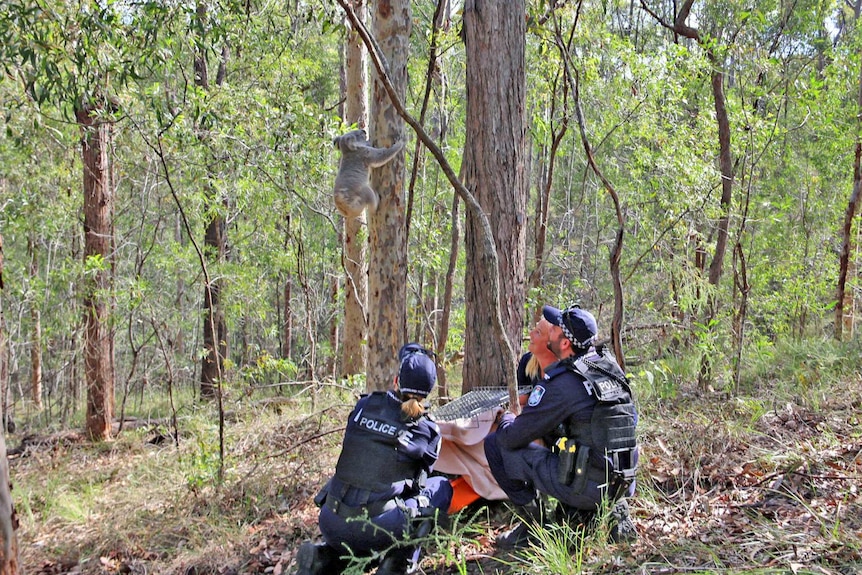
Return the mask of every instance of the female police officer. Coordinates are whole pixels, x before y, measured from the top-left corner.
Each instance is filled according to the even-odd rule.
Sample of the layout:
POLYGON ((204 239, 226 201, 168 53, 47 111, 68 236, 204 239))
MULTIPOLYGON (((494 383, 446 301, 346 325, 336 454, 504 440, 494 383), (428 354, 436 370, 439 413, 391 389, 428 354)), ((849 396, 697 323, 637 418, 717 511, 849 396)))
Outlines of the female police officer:
POLYGON ((429 353, 417 344, 406 344, 399 352, 400 368, 392 389, 363 396, 357 403, 349 417, 335 473, 314 501, 320 505, 319 524, 325 544, 303 543, 297 554, 298 575, 337 574, 345 567, 348 556, 369 556, 375 553, 385 553, 377 571, 378 575, 403 574, 418 561, 419 548, 408 541, 427 534, 439 514, 445 514, 452 497, 452 489, 446 477, 427 477, 439 454, 441 436, 438 427, 426 414, 422 402, 430 393, 436 381, 436 367, 429 353))

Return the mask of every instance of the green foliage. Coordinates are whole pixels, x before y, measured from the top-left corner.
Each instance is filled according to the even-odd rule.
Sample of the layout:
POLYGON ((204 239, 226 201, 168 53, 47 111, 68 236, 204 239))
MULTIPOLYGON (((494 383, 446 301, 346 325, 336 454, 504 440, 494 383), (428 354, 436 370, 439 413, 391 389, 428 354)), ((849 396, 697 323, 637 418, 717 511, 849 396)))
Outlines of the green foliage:
MULTIPOLYGON (((230 351, 228 380, 326 379, 337 350, 330 338, 344 314, 339 220, 332 211, 331 186, 338 159, 330 141, 343 127, 339 68, 345 27, 336 4, 257 5, 229 2, 211 6, 202 20, 192 4, 8 1, 0 7, 0 101, 5 112, 0 137, 0 228, 4 237, 4 300, 12 377, 26 382, 32 307, 41 311, 47 394, 55 394, 42 418, 71 417, 81 398, 64 390, 80 389, 81 313, 78 291, 86 274, 111 270, 118 389, 139 401, 145 386, 192 395, 201 343, 203 275, 195 248, 212 216, 223 218, 229 247, 226 259, 207 270, 220 283, 230 351), (97 117, 115 122, 111 165, 117 177, 113 260, 82 259, 80 132, 73 112, 86 104, 103 107, 97 117), (194 82, 195 57, 207 63, 208 89, 194 82), (35 270, 30 272, 29 240, 36 246, 35 270), (224 79, 217 80, 222 54, 227 54, 224 79), (288 319, 293 329, 290 342, 284 342, 288 319)), ((778 364, 774 359, 791 342, 820 342, 831 335, 843 209, 852 190, 852 152, 858 127, 859 28, 845 9, 809 0, 780 11, 769 4, 694 6, 702 43, 675 37, 646 12, 620 3, 564 4, 549 12, 542 3, 529 3, 526 77, 531 191, 525 221, 528 274, 533 271, 539 193, 545 189, 552 138, 562 133, 554 164, 541 283, 528 294, 525 318, 542 303, 578 301, 597 313, 603 337, 608 334, 614 295, 607 260, 619 226, 605 185, 587 164, 574 110, 573 81, 563 70, 576 71, 584 131, 597 165, 620 196, 625 221, 622 266, 626 355, 637 359, 647 395, 671 400, 698 378, 699 356, 711 359, 719 388, 731 389, 730 369, 741 341, 741 393, 765 376, 812 386, 856 365, 826 356, 778 364), (723 75, 735 167, 729 245, 718 285, 707 278, 721 213, 712 72, 723 75), (743 334, 734 333, 742 271, 739 254, 744 254, 749 289, 743 334)), ((413 159, 415 138, 408 129, 407 167, 418 159, 409 235, 407 333, 431 345, 437 343, 453 223, 451 187, 424 148, 413 159)), ((425 125, 457 172, 466 138, 464 50, 456 13, 439 32, 425 125)), ((433 5, 419 2, 413 12, 406 106, 415 118, 424 101, 433 5)), ((463 288, 466 271, 462 245, 457 258, 446 354, 455 359, 465 340, 463 288)), ((656 13, 671 22, 670 4, 656 13)))
MULTIPOLYGON (((862 351, 858 340, 842 343, 830 339, 812 339, 803 340, 782 339, 770 354, 752 357, 745 365, 744 373, 746 380, 752 383, 757 382, 762 386, 767 381, 775 400, 794 396, 802 391, 815 391, 819 389, 827 389, 855 373, 861 373, 858 359, 862 351)), ((816 393, 810 397, 817 397, 816 393)))
POLYGON ((190 453, 185 466, 186 484, 193 493, 200 493, 204 488, 215 486, 219 478, 220 462, 218 444, 209 436, 197 436, 196 441, 196 450, 190 453))
POLYGON ((266 352, 263 352, 257 359, 254 365, 249 365, 242 368, 240 372, 241 376, 252 384, 259 386, 286 382, 291 380, 297 376, 298 368, 291 360, 282 358, 275 358, 271 356, 266 352))
POLYGON ((652 401, 673 400, 685 381, 690 381, 696 372, 694 361, 680 359, 677 355, 673 355, 650 364, 637 372, 635 387, 639 401, 652 401))

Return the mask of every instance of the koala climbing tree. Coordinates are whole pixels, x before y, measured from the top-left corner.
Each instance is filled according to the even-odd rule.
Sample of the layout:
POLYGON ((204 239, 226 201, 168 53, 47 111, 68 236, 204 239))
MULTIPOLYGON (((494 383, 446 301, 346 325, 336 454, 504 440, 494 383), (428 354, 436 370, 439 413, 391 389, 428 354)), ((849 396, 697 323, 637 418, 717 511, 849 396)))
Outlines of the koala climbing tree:
POLYGON ((367 140, 367 135, 365 129, 357 129, 335 138, 333 143, 342 153, 338 172, 335 179, 334 198, 337 209, 345 216, 354 218, 358 216, 368 207, 370 214, 376 211, 379 201, 378 193, 371 187, 369 181, 370 169, 384 165, 395 157, 404 147, 404 141, 399 141, 388 148, 374 148, 367 140))

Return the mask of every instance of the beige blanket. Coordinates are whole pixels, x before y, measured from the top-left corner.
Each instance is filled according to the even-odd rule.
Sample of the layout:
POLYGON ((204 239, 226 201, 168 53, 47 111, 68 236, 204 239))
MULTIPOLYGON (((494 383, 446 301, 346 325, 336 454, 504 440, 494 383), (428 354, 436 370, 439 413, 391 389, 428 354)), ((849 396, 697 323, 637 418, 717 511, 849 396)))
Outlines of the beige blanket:
POLYGON ((491 473, 484 452, 484 438, 496 428, 495 421, 498 414, 504 410, 501 406, 468 418, 438 423, 443 438, 439 457, 434 467, 435 471, 462 476, 481 497, 490 500, 507 500, 505 492, 498 486, 491 473))

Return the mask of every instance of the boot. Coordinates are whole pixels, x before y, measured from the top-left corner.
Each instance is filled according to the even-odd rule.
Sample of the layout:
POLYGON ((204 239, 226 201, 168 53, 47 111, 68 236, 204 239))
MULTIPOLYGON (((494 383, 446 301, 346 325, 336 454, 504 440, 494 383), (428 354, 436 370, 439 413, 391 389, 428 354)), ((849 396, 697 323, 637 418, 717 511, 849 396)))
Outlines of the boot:
POLYGON ((596 526, 597 519, 595 510, 583 510, 561 503, 558 502, 555 515, 557 523, 569 525, 573 530, 581 530, 586 534, 593 532, 596 526))
POLYGON ((527 505, 516 507, 515 512, 520 519, 519 523, 509 530, 497 537, 496 542, 497 546, 503 549, 510 549, 526 547, 530 542, 534 542, 535 538, 532 531, 544 525, 544 515, 540 500, 535 500, 527 505))
POLYGON ((414 549, 409 549, 397 548, 387 552, 376 571, 376 575, 407 575, 415 572, 418 565, 410 559, 414 553, 414 549))
POLYGON ((616 502, 611 512, 611 519, 609 535, 610 540, 614 543, 630 543, 635 541, 638 536, 635 526, 631 519, 629 507, 627 500, 623 498, 616 502))
POLYGON ((295 575, 333 575, 341 572, 340 566, 341 562, 336 549, 324 543, 317 544, 307 541, 302 544, 299 549, 296 556, 297 570, 295 575))

